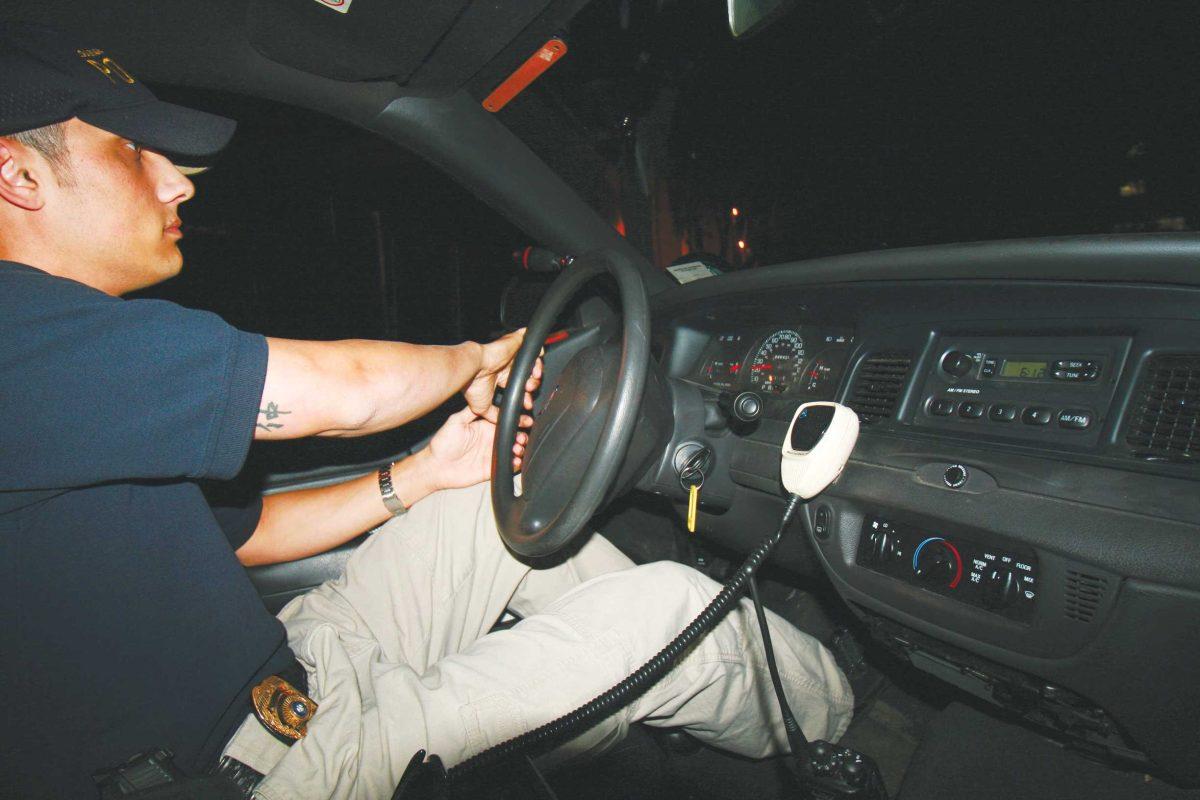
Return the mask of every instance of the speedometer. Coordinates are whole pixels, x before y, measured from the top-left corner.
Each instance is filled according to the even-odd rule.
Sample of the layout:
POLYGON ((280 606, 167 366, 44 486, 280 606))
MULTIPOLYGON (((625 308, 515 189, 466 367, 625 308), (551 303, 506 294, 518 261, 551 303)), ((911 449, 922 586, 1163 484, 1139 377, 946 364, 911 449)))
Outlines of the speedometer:
POLYGON ((750 365, 750 379, 753 386, 765 394, 781 394, 796 384, 799 380, 805 355, 803 338, 796 330, 780 330, 769 335, 754 353, 750 365))

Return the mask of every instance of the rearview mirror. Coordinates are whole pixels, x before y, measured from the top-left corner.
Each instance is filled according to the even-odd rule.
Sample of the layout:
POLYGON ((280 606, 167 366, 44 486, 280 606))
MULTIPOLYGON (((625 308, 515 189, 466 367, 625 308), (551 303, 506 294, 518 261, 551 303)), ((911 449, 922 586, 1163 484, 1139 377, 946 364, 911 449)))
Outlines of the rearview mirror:
POLYGON ((731 34, 736 38, 743 38, 759 31, 779 17, 794 4, 794 0, 728 0, 728 18, 731 34))

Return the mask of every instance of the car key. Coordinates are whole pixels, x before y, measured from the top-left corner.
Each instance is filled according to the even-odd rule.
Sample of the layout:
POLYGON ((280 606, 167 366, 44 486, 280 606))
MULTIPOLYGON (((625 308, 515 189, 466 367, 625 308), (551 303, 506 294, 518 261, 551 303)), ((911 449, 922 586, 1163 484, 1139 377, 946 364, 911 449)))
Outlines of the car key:
POLYGON ((687 528, 690 533, 695 534, 700 491, 704 481, 704 472, 697 468, 690 468, 681 473, 680 478, 681 483, 688 492, 687 528))

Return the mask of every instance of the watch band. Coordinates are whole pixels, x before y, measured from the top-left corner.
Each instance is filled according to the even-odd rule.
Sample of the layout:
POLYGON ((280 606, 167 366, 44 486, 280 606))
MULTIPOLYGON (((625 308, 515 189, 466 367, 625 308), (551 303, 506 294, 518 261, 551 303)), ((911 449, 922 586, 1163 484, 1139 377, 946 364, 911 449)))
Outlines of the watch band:
POLYGON ((383 503, 391 513, 393 517, 406 513, 408 509, 395 493, 392 481, 391 471, 392 463, 378 470, 378 483, 383 503))

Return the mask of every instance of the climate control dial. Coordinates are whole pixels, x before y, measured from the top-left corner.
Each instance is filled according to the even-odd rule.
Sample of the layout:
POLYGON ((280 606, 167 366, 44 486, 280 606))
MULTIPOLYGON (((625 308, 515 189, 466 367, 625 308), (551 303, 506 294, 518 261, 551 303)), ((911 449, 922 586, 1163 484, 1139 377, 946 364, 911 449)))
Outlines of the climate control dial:
POLYGON ((1020 580, 1017 574, 1013 569, 1000 566, 986 572, 983 597, 984 603, 991 608, 1004 608, 1011 605, 1017 598, 1020 591, 1020 580))
POLYGON ((913 574, 923 583, 941 585, 952 589, 957 587, 962 578, 963 566, 961 555, 953 544, 941 537, 928 537, 919 543, 913 552, 912 563, 913 574))

